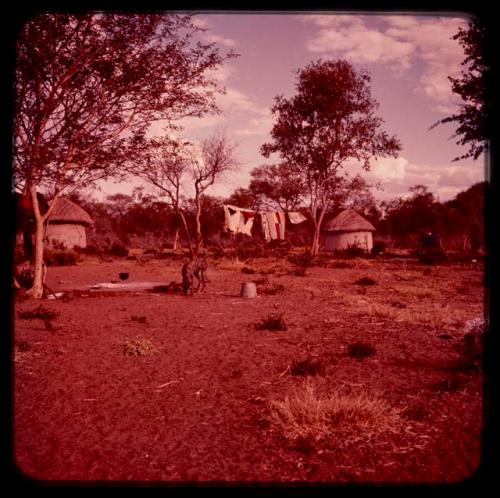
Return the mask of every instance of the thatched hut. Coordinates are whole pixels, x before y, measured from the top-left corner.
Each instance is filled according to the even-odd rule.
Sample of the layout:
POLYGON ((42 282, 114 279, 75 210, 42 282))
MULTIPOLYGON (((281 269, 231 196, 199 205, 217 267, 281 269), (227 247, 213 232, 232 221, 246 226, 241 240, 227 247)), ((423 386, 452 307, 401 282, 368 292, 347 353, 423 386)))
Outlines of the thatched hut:
POLYGON ((372 232, 376 230, 373 225, 360 215, 351 209, 346 209, 339 214, 334 218, 325 224, 324 228, 325 234, 325 250, 329 251, 342 250, 348 249, 352 247, 360 248, 366 252, 371 252, 373 245, 373 241, 372 232))
POLYGON ((72 249, 76 246, 84 248, 87 244, 86 229, 93 224, 93 220, 84 209, 72 201, 66 198, 57 199, 53 210, 48 220, 48 224, 45 237, 48 247, 62 247, 72 249))

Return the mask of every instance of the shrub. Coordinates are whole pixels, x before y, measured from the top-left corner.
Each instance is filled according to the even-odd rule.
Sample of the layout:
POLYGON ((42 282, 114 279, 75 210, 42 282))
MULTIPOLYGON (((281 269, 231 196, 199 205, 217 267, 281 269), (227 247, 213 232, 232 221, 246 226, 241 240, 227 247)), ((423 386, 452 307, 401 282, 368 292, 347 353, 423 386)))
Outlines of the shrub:
POLYGON ((109 249, 109 253, 114 256, 119 257, 124 257, 128 256, 129 252, 129 249, 125 247, 125 245, 120 241, 114 241, 109 249))
POLYGON ((312 266, 314 260, 314 256, 312 256, 310 252, 306 251, 302 253, 297 255, 292 255, 287 258, 289 262, 295 265, 295 270, 294 268, 293 274, 297 276, 305 276, 308 268, 312 266))
POLYGON ((265 248, 263 244, 259 241, 255 239, 243 239, 236 242, 234 247, 237 257, 242 261, 246 261, 252 258, 259 258, 265 256, 265 248))
POLYGON ((71 250, 63 249, 53 249, 45 251, 44 260, 47 266, 67 266, 76 265, 78 260, 78 255, 75 251, 71 250))
POLYGON ((348 345, 347 348, 347 355, 352 358, 356 358, 360 359, 373 356, 377 353, 376 352, 375 347, 368 343, 360 342, 356 342, 348 345))
POLYGON ((382 241, 377 241, 373 243, 372 251, 372 254, 379 254, 384 253, 387 247, 386 243, 382 241))
POLYGON ((324 372, 324 365, 318 360, 314 360, 307 359, 303 360, 294 360, 291 365, 290 370, 291 375, 300 376, 307 376, 322 375, 324 372))
POLYGON ((366 253, 363 248, 360 247, 356 244, 352 244, 347 247, 347 249, 345 249, 345 253, 350 256, 357 257, 363 256, 367 254, 366 253))
POLYGON ((256 329, 263 330, 283 331, 287 330, 287 326, 283 319, 283 315, 271 315, 266 318, 255 324, 254 326, 256 329))

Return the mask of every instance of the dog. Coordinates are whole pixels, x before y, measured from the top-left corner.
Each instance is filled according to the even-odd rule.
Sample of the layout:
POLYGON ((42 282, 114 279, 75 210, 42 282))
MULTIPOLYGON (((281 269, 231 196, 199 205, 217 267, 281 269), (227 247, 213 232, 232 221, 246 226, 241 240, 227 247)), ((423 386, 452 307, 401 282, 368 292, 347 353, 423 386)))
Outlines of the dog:
POLYGON ((196 292, 199 290, 203 291, 205 288, 205 283, 209 281, 206 275, 208 264, 205 255, 202 254, 190 259, 184 263, 181 270, 183 291, 186 296, 191 292, 196 292), (194 278, 197 278, 197 286, 193 290, 194 278))

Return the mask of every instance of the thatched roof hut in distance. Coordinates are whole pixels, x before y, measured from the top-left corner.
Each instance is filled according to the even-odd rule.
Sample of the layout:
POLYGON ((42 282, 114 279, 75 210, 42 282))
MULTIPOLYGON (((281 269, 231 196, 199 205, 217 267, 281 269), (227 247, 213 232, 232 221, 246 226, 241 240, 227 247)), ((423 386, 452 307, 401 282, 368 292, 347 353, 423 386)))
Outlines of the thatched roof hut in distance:
POLYGON ((64 247, 72 250, 75 246, 82 247, 86 247, 87 243, 86 231, 87 227, 93 224, 93 220, 83 208, 67 198, 58 198, 53 210, 49 217, 46 235, 46 240, 49 247, 64 247))
POLYGON ((346 209, 324 225, 325 237, 325 249, 329 251, 342 250, 348 249, 351 247, 356 247, 360 248, 366 252, 371 252, 373 245, 373 241, 372 232, 375 231, 375 227, 363 217, 351 209, 346 209))

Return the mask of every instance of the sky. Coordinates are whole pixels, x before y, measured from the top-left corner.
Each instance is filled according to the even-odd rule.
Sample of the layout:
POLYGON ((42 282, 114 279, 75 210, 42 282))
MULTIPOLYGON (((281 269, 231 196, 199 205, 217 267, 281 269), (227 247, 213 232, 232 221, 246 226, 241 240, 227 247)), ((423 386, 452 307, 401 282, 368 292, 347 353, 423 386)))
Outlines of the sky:
MULTIPOLYGON (((195 16, 195 23, 206 30, 200 35, 204 41, 215 42, 222 51, 233 49, 240 56, 224 63, 213 75, 227 89, 226 94, 216 98, 222 114, 184 120, 181 136, 193 140, 206 138, 218 130, 224 130, 228 138, 237 144, 236 154, 240 164, 238 171, 228 174, 206 193, 212 195, 229 196, 237 187, 247 187, 250 180, 250 171, 257 166, 279 161, 277 155, 267 159, 260 154, 260 146, 269 140, 273 122, 271 108, 277 95, 281 94, 288 98, 295 94, 296 71, 316 60, 341 59, 349 61, 356 68, 368 71, 371 76, 371 92, 379 107, 377 113, 384 121, 384 128, 389 134, 398 136, 402 146, 398 158, 383 158, 373 161, 370 173, 361 172, 370 183, 380 185, 372 191, 378 200, 409 196, 409 187, 419 184, 426 186, 442 203, 475 183, 486 179, 485 159, 451 161, 467 151, 466 147, 458 146, 454 137, 455 124, 442 124, 430 130, 431 125, 454 112, 461 100, 452 91, 448 76, 460 75, 464 52, 458 41, 450 39, 468 22, 465 14, 428 15, 378 14, 341 14, 326 11, 322 13, 223 13, 203 12, 195 16)), ((133 182, 119 184, 101 183, 101 195, 130 192, 137 183, 133 182)), ((361 171, 355 163, 346 163, 345 170, 351 175, 361 171)))

